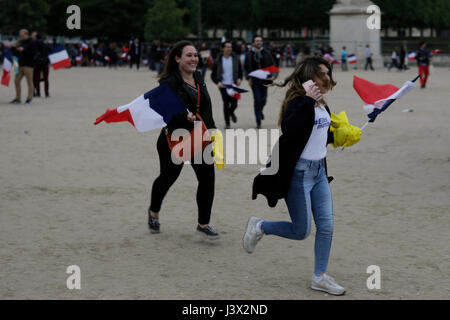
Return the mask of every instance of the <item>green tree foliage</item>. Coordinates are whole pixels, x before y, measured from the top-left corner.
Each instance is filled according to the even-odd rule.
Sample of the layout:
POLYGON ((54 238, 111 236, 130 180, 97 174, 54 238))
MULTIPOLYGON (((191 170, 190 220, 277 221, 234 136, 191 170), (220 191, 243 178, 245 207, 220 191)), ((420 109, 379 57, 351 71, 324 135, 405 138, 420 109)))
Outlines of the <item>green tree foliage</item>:
MULTIPOLYGON (((0 34, 16 34, 22 27, 51 35, 61 35, 86 38, 94 37, 115 40, 127 40, 131 36, 172 39, 184 37, 189 33, 197 34, 198 0, 142 0, 136 1, 121 0, 0 0, 0 34), (81 10, 81 30, 68 30, 65 22, 69 16, 66 12, 67 6, 77 4, 81 10)), ((327 13, 334 6, 335 0, 237 0, 230 1, 217 0, 202 0, 202 29, 251 30, 255 31, 261 28, 298 30, 304 27, 327 29, 329 25, 329 17, 327 13)), ((372 0, 383 10, 382 27, 400 29, 415 27, 423 29, 432 27, 437 31, 450 28, 450 0, 372 0)))
POLYGON ((24 28, 30 31, 39 30, 43 32, 47 31, 46 28, 46 20, 45 18, 49 11, 50 5, 44 0, 2 0, 0 3, 0 33, 7 34, 17 34, 19 30, 24 28))
POLYGON ((185 9, 180 9, 175 1, 176 0, 154 0, 152 7, 149 8, 145 16, 145 39, 150 40, 154 39, 169 40, 174 40, 184 38, 188 34, 189 30, 183 23, 183 19, 187 12, 185 9))

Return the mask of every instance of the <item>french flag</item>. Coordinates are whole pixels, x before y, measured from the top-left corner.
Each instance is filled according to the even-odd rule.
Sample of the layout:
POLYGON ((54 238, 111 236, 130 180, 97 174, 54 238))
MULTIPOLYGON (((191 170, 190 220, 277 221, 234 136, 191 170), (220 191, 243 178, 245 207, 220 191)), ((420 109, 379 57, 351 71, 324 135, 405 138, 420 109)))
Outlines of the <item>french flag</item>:
POLYGON ((408 60, 410 61, 414 61, 416 58, 416 53, 414 50, 412 53, 411 51, 408 55, 408 60))
POLYGON ((81 64, 82 60, 82 57, 80 56, 76 56, 76 58, 75 59, 77 64, 81 64))
POLYGON ((125 60, 126 58, 127 60, 127 52, 123 52, 121 55, 121 59, 125 60))
POLYGON ((110 57, 109 56, 105 56, 104 58, 106 62, 110 62, 110 57))
POLYGON ((103 121, 107 123, 128 121, 140 132, 144 132, 165 127, 170 121, 173 115, 186 110, 186 108, 172 90, 167 84, 162 84, 154 89, 140 96, 130 103, 112 110, 107 109, 105 113, 98 117, 94 123, 96 125, 103 121))
POLYGON ((249 91, 244 89, 234 84, 225 84, 224 86, 228 95, 238 100, 240 100, 241 96, 241 93, 244 93, 249 91))
POLYGON ((441 52, 441 49, 434 49, 433 51, 432 49, 432 54, 435 55, 441 52))
POLYGON ((249 73, 248 76, 248 77, 252 77, 257 78, 263 80, 271 80, 267 78, 273 73, 279 73, 280 71, 280 69, 274 65, 271 65, 271 66, 260 69, 255 70, 249 73))
POLYGON ((419 76, 412 81, 408 81, 400 88, 397 87, 391 84, 381 85, 375 84, 364 79, 354 76, 353 87, 364 102, 365 103, 364 108, 368 114, 370 120, 367 122, 374 122, 377 116, 388 108, 395 100, 399 99, 416 87, 414 83, 418 78, 419 76))
POLYGON ((339 61, 331 55, 327 53, 324 55, 324 59, 325 59, 331 62, 331 64, 341 64, 341 62, 339 61))
POLYGON ((352 54, 348 56, 347 60, 349 64, 353 64, 357 63, 357 59, 355 55, 353 54, 352 54))
POLYGON ((87 44, 83 42, 81 45, 82 52, 83 51, 88 51, 88 45, 87 44))
POLYGON ((1 80, 1 85, 8 87, 10 82, 10 72, 12 68, 13 64, 13 57, 9 49, 7 47, 4 52, 3 68, 3 72, 1 80))
POLYGON ((56 70, 69 67, 72 65, 70 59, 66 50, 63 45, 59 45, 54 48, 52 52, 48 57, 52 66, 54 70, 56 70))

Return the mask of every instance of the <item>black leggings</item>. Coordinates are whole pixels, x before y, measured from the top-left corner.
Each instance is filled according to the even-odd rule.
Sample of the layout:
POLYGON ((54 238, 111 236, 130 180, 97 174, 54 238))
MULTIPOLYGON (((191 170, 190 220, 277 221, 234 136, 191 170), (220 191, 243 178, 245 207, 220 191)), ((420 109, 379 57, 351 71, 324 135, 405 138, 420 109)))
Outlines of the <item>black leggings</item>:
POLYGON ((226 88, 220 88, 220 91, 222 98, 224 106, 223 109, 224 109, 224 113, 225 121, 226 125, 230 125, 230 118, 236 109, 238 105, 238 100, 228 95, 227 90, 226 88))
MULTIPOLYGON (((156 213, 160 211, 163 200, 169 189, 178 177, 183 167, 183 163, 177 165, 172 162, 171 157, 171 151, 169 148, 164 130, 162 130, 157 142, 157 146, 160 162, 160 174, 153 183, 151 197, 150 210, 156 213)), ((198 182, 197 194, 196 197, 198 209, 198 224, 209 224, 214 195, 215 173, 214 168, 214 164, 209 165, 205 163, 199 164, 192 164, 191 164, 196 175, 198 182)))

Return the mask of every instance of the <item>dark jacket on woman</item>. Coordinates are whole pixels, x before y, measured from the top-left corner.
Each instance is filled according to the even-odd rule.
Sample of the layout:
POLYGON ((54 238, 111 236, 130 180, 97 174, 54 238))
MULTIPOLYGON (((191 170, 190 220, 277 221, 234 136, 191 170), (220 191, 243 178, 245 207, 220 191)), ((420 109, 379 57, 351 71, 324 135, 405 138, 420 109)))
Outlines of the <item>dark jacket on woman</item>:
MULTIPOLYGON (((211 78, 214 83, 217 84, 222 81, 223 67, 222 60, 223 54, 220 54, 216 60, 215 60, 211 75, 211 78)), ((238 78, 239 79, 243 80, 243 72, 242 67, 239 56, 235 55, 237 54, 232 53, 231 55, 233 63, 233 79, 234 83, 236 83, 238 78)))
MULTIPOLYGON (((197 96, 196 94, 182 78, 180 72, 175 72, 175 73, 167 76, 160 80, 160 84, 168 84, 187 109, 191 112, 195 114, 197 113, 197 96)), ((200 89, 200 106, 198 111, 208 129, 212 129, 216 128, 212 113, 212 104, 206 85, 202 79, 200 72, 196 71, 193 75, 195 80, 195 83, 199 85, 200 89)), ((193 129, 193 123, 187 120, 188 111, 187 110, 174 115, 168 125, 168 133, 171 134, 176 129, 183 128, 189 131, 193 129)))
MULTIPOLYGON (((315 100, 307 96, 299 96, 290 101, 283 117, 281 128, 282 134, 272 150, 272 156, 266 168, 270 168, 274 159, 274 154, 279 151, 279 167, 277 172, 272 175, 265 175, 266 169, 254 178, 253 186, 252 199, 256 199, 258 193, 263 195, 267 198, 269 207, 275 207, 279 199, 285 198, 289 190, 295 167, 309 139, 314 125, 315 117, 315 100)), ((333 135, 328 128, 328 139, 327 144, 334 141, 333 135)), ((330 112, 328 106, 324 106, 329 114, 330 112)), ((334 178, 328 177, 329 183, 334 178)))

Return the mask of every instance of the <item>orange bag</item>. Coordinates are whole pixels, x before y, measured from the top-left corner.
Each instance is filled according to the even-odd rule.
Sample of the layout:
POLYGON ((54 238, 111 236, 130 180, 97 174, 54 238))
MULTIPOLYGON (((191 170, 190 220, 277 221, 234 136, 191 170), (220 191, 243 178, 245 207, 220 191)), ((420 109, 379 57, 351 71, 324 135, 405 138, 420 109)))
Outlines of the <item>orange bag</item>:
POLYGON ((167 126, 166 129, 166 136, 168 145, 174 156, 178 159, 182 161, 188 161, 195 157, 198 153, 203 151, 211 142, 211 138, 208 130, 198 112, 200 105, 200 88, 197 83, 197 110, 196 117, 201 121, 194 121, 194 128, 188 133, 181 135, 177 140, 172 141, 172 134, 167 134, 167 126), (190 154, 188 153, 184 154, 183 150, 187 150, 190 149, 190 154), (201 134, 201 138, 197 136, 201 134), (180 137, 183 140, 179 141, 180 137), (175 147, 175 152, 173 150, 175 147))

